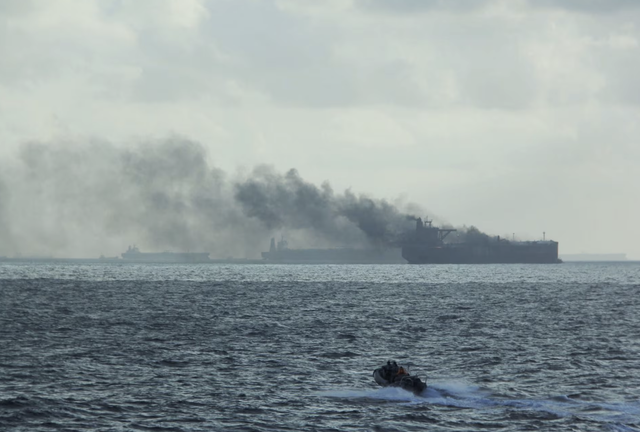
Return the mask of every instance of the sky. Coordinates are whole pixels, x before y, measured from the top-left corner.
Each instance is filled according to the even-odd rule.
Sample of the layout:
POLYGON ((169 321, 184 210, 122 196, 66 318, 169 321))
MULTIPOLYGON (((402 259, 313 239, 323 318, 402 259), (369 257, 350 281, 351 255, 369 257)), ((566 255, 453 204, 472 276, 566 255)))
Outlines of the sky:
MULTIPOLYGON (((391 207, 455 226, 475 226, 487 233, 529 240, 544 238, 559 241, 561 253, 626 253, 629 258, 640 259, 640 80, 640 2, 633 0, 329 0, 318 2, 291 0, 0 0, 0 255, 45 254, 72 256, 117 255, 135 241, 146 249, 204 249, 250 257, 284 230, 301 245, 324 245, 326 232, 288 215, 272 224, 238 199, 238 185, 249 190, 256 180, 268 190, 307 191, 325 203, 375 204, 383 213, 391 207)), ((327 225, 332 213, 318 208, 314 214, 337 238, 356 239, 359 231, 342 226, 354 221, 353 211, 337 215, 342 219, 327 225)))

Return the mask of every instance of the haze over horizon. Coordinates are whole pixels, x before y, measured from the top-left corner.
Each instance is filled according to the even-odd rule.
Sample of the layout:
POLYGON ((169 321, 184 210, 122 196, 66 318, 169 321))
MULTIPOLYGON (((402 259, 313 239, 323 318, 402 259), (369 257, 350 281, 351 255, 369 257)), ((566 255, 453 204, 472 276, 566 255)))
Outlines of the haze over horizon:
POLYGON ((640 2, 629 0, 480 0, 473 2, 454 0, 330 0, 320 3, 289 0, 112 0, 3 0, 0 9, 0 255, 43 254, 92 257, 118 254, 133 242, 147 249, 202 249, 216 256, 257 257, 271 236, 285 231, 295 244, 316 246, 383 241, 409 213, 457 226, 472 225, 490 234, 530 240, 546 237, 560 242, 560 253, 626 253, 629 259, 640 259, 640 205, 635 197, 640 184, 640 87, 640 2))

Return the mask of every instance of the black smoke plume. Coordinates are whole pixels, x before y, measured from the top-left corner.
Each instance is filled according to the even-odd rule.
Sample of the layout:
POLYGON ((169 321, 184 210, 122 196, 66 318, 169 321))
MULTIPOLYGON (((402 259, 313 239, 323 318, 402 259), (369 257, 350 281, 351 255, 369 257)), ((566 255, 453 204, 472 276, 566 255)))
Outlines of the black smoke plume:
POLYGON ((329 240, 349 243, 367 241, 373 246, 389 246, 407 226, 406 217, 393 205, 384 200, 375 200, 363 195, 358 196, 348 190, 341 194, 335 194, 329 184, 325 183, 318 187, 303 180, 294 168, 283 175, 279 174, 267 167, 260 167, 254 170, 251 177, 235 185, 235 197, 247 216, 260 220, 268 229, 297 229, 308 230, 329 240))
POLYGON ((179 137, 172 137, 163 140, 139 143, 122 148, 105 141, 93 140, 86 142, 33 142, 22 145, 17 161, 0 161, 0 255, 44 255, 86 257, 118 254, 135 242, 143 251, 207 251, 214 257, 259 257, 259 252, 266 249, 270 237, 281 233, 287 235, 294 247, 359 246, 383 246, 391 243, 397 234, 407 227, 406 216, 397 205, 350 192, 335 193, 327 182, 318 187, 303 180, 295 170, 282 174, 267 166, 256 167, 249 176, 229 175, 209 163, 205 149, 198 143, 179 137))

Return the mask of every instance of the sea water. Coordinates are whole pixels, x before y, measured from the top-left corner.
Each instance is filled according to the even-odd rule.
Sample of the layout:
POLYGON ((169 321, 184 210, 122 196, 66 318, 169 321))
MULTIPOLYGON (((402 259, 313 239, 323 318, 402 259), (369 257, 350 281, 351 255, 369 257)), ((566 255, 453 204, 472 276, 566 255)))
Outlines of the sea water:
POLYGON ((640 263, 568 263, 557 265, 179 265, 36 263, 0 263, 0 431, 111 431, 146 430, 169 431, 431 431, 524 430, 565 431, 640 431, 640 263), (420 396, 395 388, 379 388, 372 378, 372 370, 390 359, 409 365, 412 373, 427 380, 429 388, 420 396))

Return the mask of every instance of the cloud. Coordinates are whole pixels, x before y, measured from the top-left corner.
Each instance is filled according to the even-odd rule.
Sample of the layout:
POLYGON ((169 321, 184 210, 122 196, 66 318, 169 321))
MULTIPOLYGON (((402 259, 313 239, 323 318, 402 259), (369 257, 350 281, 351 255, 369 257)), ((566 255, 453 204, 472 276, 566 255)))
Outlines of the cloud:
MULTIPOLYGON (((88 96, 130 103, 153 104, 208 101, 235 106, 259 103, 286 107, 325 108, 397 105, 420 109, 436 109, 465 106, 487 109, 520 110, 541 102, 555 104, 595 98, 603 100, 619 98, 627 103, 637 103, 618 87, 633 86, 635 81, 619 73, 640 67, 637 54, 637 29, 618 26, 616 19, 598 23, 571 15, 555 16, 551 22, 544 11, 564 3, 545 2, 546 7, 520 2, 483 1, 359 2, 354 9, 335 9, 329 6, 322 13, 269 2, 239 1, 193 2, 168 1, 155 3, 128 2, 104 4, 84 2, 79 7, 72 1, 28 7, 8 3, 12 18, 0 24, 4 36, 1 41, 5 61, 0 66, 0 86, 22 87, 27 93, 68 85, 69 80, 77 83, 88 96), (384 8, 404 13, 420 9, 424 14, 404 14, 400 21, 381 15, 360 12, 384 8), (443 16, 436 11, 450 11, 443 16), (540 100, 542 95, 554 100, 540 100)), ((628 3, 615 2, 621 8, 628 3)))
POLYGON ((390 2, 383 0, 355 0, 358 6, 365 10, 403 14, 440 12, 459 13, 471 13, 481 11, 491 7, 519 7, 526 6, 532 8, 565 10, 586 13, 609 13, 623 10, 640 8, 638 2, 633 0, 512 0, 398 0, 390 2))
POLYGON ((628 9, 635 9, 640 8, 640 4, 636 1, 632 0, 528 0, 527 3, 531 8, 552 8, 585 13, 595 13, 595 14, 616 12, 628 9))
POLYGON ((444 10, 452 12, 459 12, 463 13, 475 11, 481 9, 494 2, 490 0, 478 0, 474 1, 466 0, 398 0, 390 2, 383 0, 360 0, 356 3, 364 9, 368 8, 375 11, 408 14, 419 12, 431 12, 439 10, 444 10))

